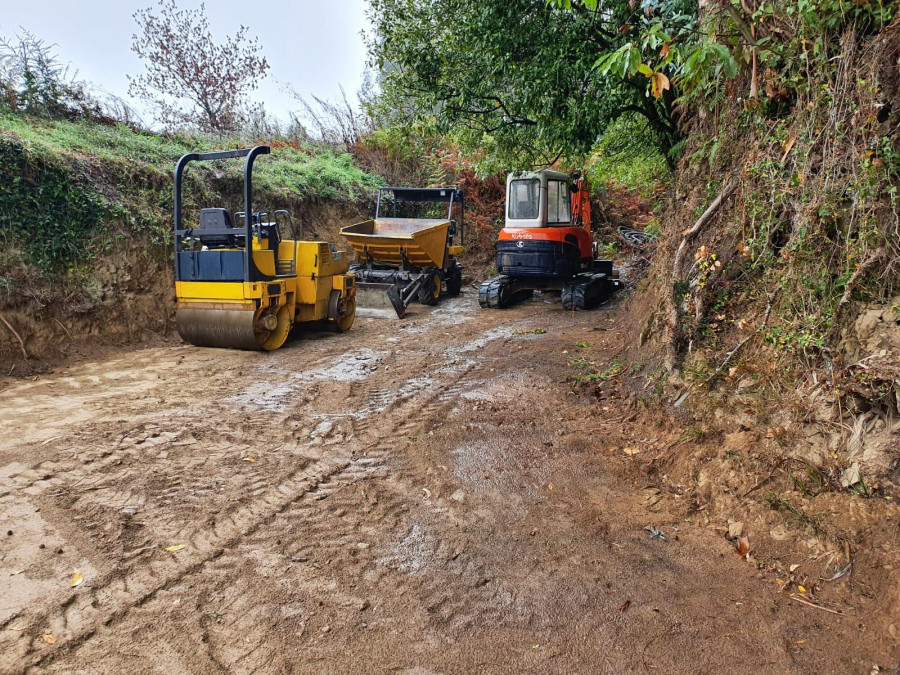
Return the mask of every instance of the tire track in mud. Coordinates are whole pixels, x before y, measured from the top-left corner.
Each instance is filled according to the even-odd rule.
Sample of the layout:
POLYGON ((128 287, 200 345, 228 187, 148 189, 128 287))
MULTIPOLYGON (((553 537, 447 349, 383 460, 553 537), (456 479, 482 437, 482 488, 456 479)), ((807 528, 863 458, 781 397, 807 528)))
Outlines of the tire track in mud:
MULTIPOLYGON (((116 569, 93 580, 85 592, 73 594, 56 608, 32 614, 20 613, 10 618, 0 629, 5 629, 14 621, 27 621, 32 627, 58 626, 75 634, 62 645, 65 650, 76 649, 95 634, 101 626, 108 626, 128 614, 133 608, 142 606, 160 591, 202 570, 204 566, 238 544, 305 495, 317 491, 322 484, 349 465, 348 458, 323 458, 290 476, 259 497, 228 514, 227 520, 212 528, 202 526, 194 528, 193 536, 185 539, 190 541, 188 555, 169 554, 143 563, 141 571, 150 575, 150 580, 144 581, 130 574, 136 565, 116 569)), ((41 666, 54 660, 62 650, 26 657, 26 667, 41 666)), ((36 634, 29 646, 30 652, 40 638, 36 634)))
MULTIPOLYGON (((370 602, 369 596, 397 597, 412 590, 418 597, 426 618, 462 632, 477 621, 500 620, 507 602, 497 602, 502 591, 486 588, 479 601, 473 603, 467 591, 485 586, 489 577, 482 562, 467 552, 464 541, 424 536, 417 524, 400 540, 402 544, 410 539, 420 554, 462 583, 448 586, 446 579, 432 576, 415 561, 379 556, 368 538, 381 539, 392 536, 400 526, 405 529, 410 510, 407 504, 416 475, 401 446, 404 440, 412 442, 437 419, 444 419, 482 369, 473 363, 456 372, 454 380, 446 384, 433 382, 423 400, 419 395, 425 388, 417 384, 404 402, 395 400, 387 407, 378 398, 379 388, 369 390, 376 403, 362 410, 391 408, 391 428, 368 429, 367 414, 347 416, 356 434, 377 434, 379 440, 330 481, 335 490, 328 496, 328 504, 305 500, 279 515, 269 530, 259 530, 243 544, 245 551, 266 551, 288 562, 287 549, 302 563, 300 571, 286 571, 292 583, 313 597, 322 588, 322 574, 341 576, 346 583, 331 593, 338 595, 336 611, 344 615, 337 623, 351 623, 370 602), (331 561, 340 559, 339 571, 331 569, 331 561), (281 552, 272 551, 275 536, 281 552), (302 532, 301 536, 289 539, 291 532, 302 532)), ((223 556, 214 586, 227 594, 218 609, 233 618, 207 637, 217 644, 216 664, 231 671, 250 672, 274 666, 282 658, 287 669, 297 664, 265 647, 273 629, 271 622, 260 622, 252 610, 261 600, 231 583, 234 568, 246 559, 237 551, 228 565, 223 556), (248 646, 236 648, 230 641, 238 634, 248 646)), ((317 611, 308 611, 297 620, 303 633, 317 611)), ((320 619, 328 629, 334 616, 320 619)))
MULTIPOLYGON (((266 596, 283 590, 234 583, 237 568, 245 568, 254 553, 279 560, 270 567, 289 566, 284 574, 293 587, 295 605, 303 602, 295 596, 315 596, 321 589, 324 575, 338 575, 345 579, 357 578, 367 588, 361 597, 353 594, 351 589, 337 590, 340 608, 353 614, 372 588, 389 595, 410 587, 410 577, 375 554, 372 543, 364 539, 380 539, 396 530, 408 512, 409 495, 402 484, 409 472, 392 439, 412 437, 436 418, 443 416, 470 382, 475 369, 469 368, 448 385, 430 391, 424 401, 416 394, 397 404, 392 417, 396 433, 385 436, 374 446, 365 446, 362 452, 305 498, 298 500, 242 539, 238 546, 209 561, 203 568, 202 585, 208 595, 221 596, 215 607, 216 621, 202 628, 202 635, 194 636, 205 643, 215 666, 233 672, 249 672, 273 668, 283 657, 285 668, 291 665, 277 644, 269 647, 276 621, 259 613, 259 606, 284 605, 285 599, 266 596), (331 569, 331 560, 339 559, 338 570, 331 569)), ((414 575, 413 585, 433 614, 441 621, 456 617, 459 628, 485 616, 487 602, 467 609, 461 621, 462 605, 451 598, 458 589, 447 588, 444 582, 430 580, 427 575, 414 575)), ((447 561, 454 573, 472 581, 484 578, 480 565, 454 548, 453 542, 439 541, 433 554, 436 560, 447 561)), ((352 416, 348 418, 353 434, 360 433, 364 425, 352 416)), ((302 632, 316 611, 300 612, 302 632)), ((184 589, 186 579, 166 587, 174 592, 184 589)))
MULTIPOLYGON (((274 520, 290 516, 307 532, 316 532, 321 551, 336 550, 347 544, 347 535, 334 526, 334 513, 353 509, 354 498, 348 499, 348 506, 330 510, 323 509, 321 499, 365 478, 385 477, 385 458, 396 449, 398 439, 411 439, 417 430, 424 427, 457 399, 474 370, 474 360, 454 374, 451 383, 414 378, 393 392, 373 390, 368 407, 348 414, 353 433, 359 439, 372 431, 368 423, 362 424, 370 415, 388 413, 390 428, 379 427, 380 442, 364 450, 364 456, 354 457, 355 451, 345 452, 341 458, 321 458, 289 475, 274 486, 255 485, 256 498, 228 513, 219 516, 214 527, 193 525, 179 532, 179 539, 191 542, 188 556, 168 556, 148 562, 133 555, 133 562, 93 579, 90 587, 65 599, 57 598, 58 608, 35 613, 20 612, 10 617, 0 628, 24 619, 33 627, 54 626, 75 633, 54 651, 34 654, 38 635, 27 642, 26 654, 19 654, 27 666, 44 666, 84 645, 100 630, 118 623, 135 608, 143 607, 161 591, 214 567, 230 568, 226 553, 259 536, 264 538, 274 520), (140 571, 150 576, 149 580, 135 579, 132 573, 141 562, 140 571)), ((42 493, 53 488, 58 493, 97 474, 98 469, 109 469, 122 464, 122 459, 114 456, 126 436, 119 438, 116 448, 103 451, 99 460, 75 467, 72 474, 49 476, 31 468, 10 478, 20 478, 18 488, 35 487, 42 493)), ((382 503, 376 523, 396 516, 406 495, 394 494, 382 503)), ((88 485, 88 489, 105 482, 127 485, 130 473, 103 475, 88 485)), ((446 606, 448 595, 436 588, 427 594, 435 599, 428 604, 436 609, 446 606)), ((351 524, 358 527, 363 521, 351 518, 351 524)), ((177 434, 165 440, 177 443, 177 434)), ((144 424, 130 430, 145 429, 144 424)), ((378 562, 370 558, 369 567, 378 562)), ((252 605, 252 597, 244 600, 252 605)))

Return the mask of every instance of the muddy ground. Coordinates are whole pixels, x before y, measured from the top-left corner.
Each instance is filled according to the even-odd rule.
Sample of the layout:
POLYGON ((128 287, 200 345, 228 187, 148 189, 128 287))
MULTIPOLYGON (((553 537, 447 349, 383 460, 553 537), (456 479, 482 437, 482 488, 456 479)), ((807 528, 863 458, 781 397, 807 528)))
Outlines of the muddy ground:
POLYGON ((811 606, 790 598, 781 579, 736 554, 725 523, 695 516, 686 490, 657 488, 631 449, 685 436, 676 423, 634 415, 626 397, 599 400, 569 385, 570 361, 588 343, 598 356, 622 348, 615 307, 575 315, 540 297, 508 311, 482 312, 472 291, 435 309, 419 308, 403 323, 361 318, 350 333, 302 336, 272 355, 171 345, 122 352, 28 380, 6 383, 0 402, 0 672, 333 673, 767 672, 856 673, 898 666, 896 627, 836 581, 811 606))

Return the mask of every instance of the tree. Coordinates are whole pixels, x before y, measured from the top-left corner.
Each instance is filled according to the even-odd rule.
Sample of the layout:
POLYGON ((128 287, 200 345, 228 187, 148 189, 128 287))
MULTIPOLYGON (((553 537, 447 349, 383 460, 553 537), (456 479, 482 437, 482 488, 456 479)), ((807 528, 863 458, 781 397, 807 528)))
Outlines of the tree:
MULTIPOLYGON (((657 145, 672 163, 680 135, 672 116, 676 93, 662 63, 658 69, 640 68, 642 49, 651 49, 652 40, 640 44, 650 22, 663 16, 672 26, 671 33, 685 32, 696 19, 697 0, 664 0, 652 3, 635 0, 550 0, 429 0, 372 0, 370 14, 375 30, 368 46, 374 67, 384 71, 382 106, 387 109, 408 111, 407 121, 440 132, 449 133, 468 150, 477 150, 494 160, 495 167, 551 163, 560 157, 579 158, 588 153, 610 124, 625 115, 640 119, 649 142, 657 145), (635 61, 625 68, 613 68, 623 57, 635 61)), ((662 50, 665 43, 660 39, 655 49, 662 50)))
POLYGON ((223 44, 216 43, 210 31, 203 4, 196 10, 179 10, 174 0, 160 0, 158 17, 150 8, 137 11, 133 16, 142 32, 133 36, 132 50, 145 62, 146 72, 134 77, 130 76, 129 94, 151 103, 158 110, 158 121, 170 127, 188 126, 218 132, 238 129, 260 106, 251 106, 248 96, 269 68, 256 39, 247 38, 247 27, 243 26, 223 44))
POLYGON ((17 112, 54 119, 64 118, 75 114, 74 106, 85 101, 84 84, 76 80, 69 68, 61 63, 55 52, 56 45, 47 43, 30 32, 24 30, 13 39, 0 38, 0 107, 5 107, 17 112))

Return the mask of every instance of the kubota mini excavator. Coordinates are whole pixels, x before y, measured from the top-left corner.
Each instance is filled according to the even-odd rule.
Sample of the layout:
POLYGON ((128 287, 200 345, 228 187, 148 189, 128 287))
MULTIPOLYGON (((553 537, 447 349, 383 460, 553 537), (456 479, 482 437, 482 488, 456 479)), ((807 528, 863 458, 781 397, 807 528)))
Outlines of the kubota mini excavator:
POLYGON ((534 290, 561 290, 563 309, 590 309, 609 297, 621 285, 611 261, 595 259, 596 249, 591 231, 589 192, 585 179, 578 174, 570 175, 550 169, 536 172, 518 172, 510 174, 507 178, 505 227, 500 232, 497 247, 497 276, 483 282, 479 291, 479 302, 482 308, 502 308, 532 295, 534 290))

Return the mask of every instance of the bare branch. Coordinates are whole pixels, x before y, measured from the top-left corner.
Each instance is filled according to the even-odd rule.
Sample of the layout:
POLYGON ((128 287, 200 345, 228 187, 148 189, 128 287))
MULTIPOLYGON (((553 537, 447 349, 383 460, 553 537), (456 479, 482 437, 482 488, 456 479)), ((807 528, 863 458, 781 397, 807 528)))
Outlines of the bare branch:
POLYGON ((247 38, 247 27, 243 26, 223 43, 217 43, 211 35, 203 3, 198 10, 179 10, 174 0, 160 0, 158 17, 150 8, 137 11, 134 16, 141 32, 132 36, 132 50, 145 62, 146 72, 136 76, 129 76, 129 93, 153 104, 158 109, 158 121, 170 127, 197 127, 206 131, 232 131, 246 123, 250 117, 260 112, 261 106, 251 106, 248 98, 270 67, 256 39, 247 38))

